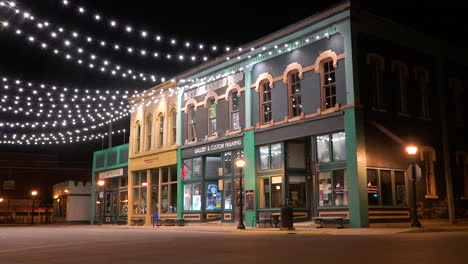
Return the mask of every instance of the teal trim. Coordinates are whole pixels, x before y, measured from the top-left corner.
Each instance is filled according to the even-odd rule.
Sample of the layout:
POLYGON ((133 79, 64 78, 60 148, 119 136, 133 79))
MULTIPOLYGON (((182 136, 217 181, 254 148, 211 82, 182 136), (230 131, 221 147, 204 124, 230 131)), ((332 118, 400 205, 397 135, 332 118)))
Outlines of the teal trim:
POLYGON ((100 172, 124 167, 128 167, 128 158, 124 163, 120 163, 120 156, 122 151, 129 150, 129 143, 121 145, 108 149, 101 150, 93 153, 92 179, 91 203, 90 212, 90 224, 94 224, 95 220, 96 212, 96 190, 97 192, 96 183, 96 174, 100 172), (107 166, 108 162, 108 154, 117 152, 117 158, 116 165, 111 166, 107 166), (104 155, 104 167, 96 168, 96 161, 97 157, 104 155))
POLYGON ((346 142, 347 162, 348 184, 348 199, 351 227, 356 228, 368 227, 368 210, 367 187, 367 175, 364 128, 362 112, 357 112, 356 108, 345 109, 345 122, 346 142))
POLYGON ((255 145, 255 136, 253 130, 249 130, 244 132, 244 157, 246 161, 246 165, 244 169, 244 174, 245 190, 254 190, 254 207, 252 211, 245 211, 246 225, 250 227, 256 227, 256 219, 257 215, 256 210, 258 207, 258 192, 256 176, 256 158, 255 154, 256 150, 255 145))
POLYGON ((184 188, 183 183, 180 177, 180 172, 182 167, 181 150, 179 147, 177 150, 177 217, 179 218, 183 218, 183 210, 184 204, 183 206, 184 188))
MULTIPOLYGON (((302 29, 263 45, 261 46, 269 46, 273 47, 276 45, 284 47, 285 43, 287 44, 286 50, 289 49, 294 50, 317 41, 316 36, 319 35, 321 40, 327 32, 329 36, 338 33, 338 26, 342 20, 349 18, 350 14, 350 10, 345 10, 315 23, 302 29), (335 26, 330 27, 331 23, 335 26)), ((233 60, 229 60, 222 62, 215 66, 187 77, 185 79, 195 79, 210 74, 216 76, 231 73, 234 71, 238 71, 245 67, 264 61, 283 54, 275 51, 276 50, 270 48, 266 50, 260 49, 256 49, 241 55, 241 59, 245 60, 238 63, 233 60), (265 55, 257 56, 260 54, 267 54, 270 50, 272 55, 265 55), (245 59, 249 56, 252 57, 249 59, 245 59)), ((178 82, 178 86, 183 86, 185 83, 178 82)))
POLYGON ((253 127, 252 116, 253 110, 252 112, 253 107, 252 102, 252 91, 251 87, 252 81, 252 68, 251 68, 244 70, 245 78, 245 127, 253 127))
POLYGON ((336 25, 337 31, 342 33, 344 40, 344 51, 346 58, 344 62, 345 64, 345 69, 346 91, 346 99, 347 104, 355 104, 356 102, 354 84, 356 80, 354 77, 353 52, 353 41, 352 37, 351 24, 350 20, 346 20, 336 25))

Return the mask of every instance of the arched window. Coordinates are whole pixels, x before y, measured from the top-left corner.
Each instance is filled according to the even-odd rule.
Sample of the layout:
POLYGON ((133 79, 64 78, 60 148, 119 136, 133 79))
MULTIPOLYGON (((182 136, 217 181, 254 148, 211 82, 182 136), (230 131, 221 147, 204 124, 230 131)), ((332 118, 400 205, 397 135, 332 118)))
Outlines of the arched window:
POLYGON ((176 109, 173 109, 171 112, 171 144, 173 145, 177 143, 176 141, 177 139, 177 129, 176 131, 177 125, 177 113, 176 109))
POLYGON ((188 124, 187 125, 187 140, 188 142, 192 142, 196 141, 196 133, 195 124, 196 120, 195 113, 195 105, 193 104, 186 106, 187 120, 188 124))
POLYGON ((211 99, 209 102, 208 119, 208 132, 209 136, 216 136, 217 125, 217 121, 216 117, 217 113, 217 106, 216 101, 215 99, 211 99))
POLYGON ((149 115, 146 119, 146 149, 149 150, 151 149, 152 145, 152 136, 153 122, 152 115, 149 115))
POLYGON ((289 103, 288 101, 289 109, 289 117, 294 117, 299 116, 302 112, 301 90, 301 86, 299 73, 298 71, 294 71, 289 73, 288 78, 288 93, 289 103))
POLYGON ((260 82, 260 120, 261 124, 265 124, 269 123, 272 119, 271 98, 271 88, 270 81, 268 80, 264 80, 260 82))
POLYGON ((321 89, 322 97, 321 95, 322 103, 321 101, 322 106, 322 110, 326 110, 335 106, 337 102, 336 97, 336 88, 335 71, 334 62, 332 58, 327 58, 321 62, 321 69, 320 73, 321 77, 321 89))
POLYGON ((163 147, 164 141, 164 118, 163 114, 160 114, 159 117, 159 128, 158 143, 158 147, 163 147))
POLYGON ((135 125, 135 152, 140 152, 141 150, 141 125, 139 121, 137 121, 135 125))
POLYGON ((233 131, 239 130, 241 128, 240 125, 239 98, 238 91, 234 91, 231 93, 230 100, 230 117, 229 115, 230 121, 230 130, 233 131))

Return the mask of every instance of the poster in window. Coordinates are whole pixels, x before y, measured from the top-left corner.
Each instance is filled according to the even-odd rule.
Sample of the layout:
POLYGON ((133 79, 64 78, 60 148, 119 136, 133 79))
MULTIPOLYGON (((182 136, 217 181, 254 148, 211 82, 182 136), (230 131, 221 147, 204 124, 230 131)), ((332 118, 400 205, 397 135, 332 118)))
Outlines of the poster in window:
POLYGON ((246 211, 253 211, 254 209, 254 190, 246 190, 245 195, 245 196, 246 202, 245 200, 246 211))
POLYGON ((193 207, 192 205, 193 210, 201 210, 201 195, 194 195, 193 198, 193 207))
POLYGON ((217 106, 216 104, 211 104, 210 107, 210 118, 216 118, 216 114, 217 106))

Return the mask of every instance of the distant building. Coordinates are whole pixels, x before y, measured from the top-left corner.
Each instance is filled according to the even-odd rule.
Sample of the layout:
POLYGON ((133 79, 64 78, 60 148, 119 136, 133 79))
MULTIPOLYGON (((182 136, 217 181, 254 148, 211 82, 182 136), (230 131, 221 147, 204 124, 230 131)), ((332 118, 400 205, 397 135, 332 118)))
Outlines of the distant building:
POLYGON ((52 189, 54 202, 53 201, 54 222, 64 222, 72 224, 83 223, 90 223, 91 192, 92 186, 90 181, 67 181, 61 183, 55 184, 52 189))
POLYGON ((102 222, 104 223, 127 222, 128 206, 128 156, 129 144, 124 144, 114 147, 94 152, 93 156, 92 179, 92 183, 90 211, 90 223, 93 224, 102 222), (101 179, 105 185, 99 187, 98 183, 101 179))

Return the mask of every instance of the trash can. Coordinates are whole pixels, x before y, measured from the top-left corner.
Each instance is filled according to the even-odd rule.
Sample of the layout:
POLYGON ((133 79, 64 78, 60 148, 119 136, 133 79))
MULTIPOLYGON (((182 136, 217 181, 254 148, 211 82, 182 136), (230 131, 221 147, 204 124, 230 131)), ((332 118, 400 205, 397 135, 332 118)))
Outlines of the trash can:
POLYGON ((293 207, 291 206, 283 205, 281 208, 281 220, 280 229, 283 230, 294 230, 293 223, 293 207))

